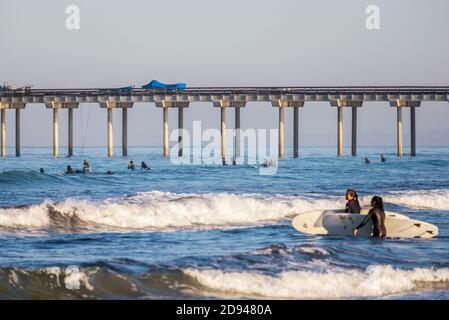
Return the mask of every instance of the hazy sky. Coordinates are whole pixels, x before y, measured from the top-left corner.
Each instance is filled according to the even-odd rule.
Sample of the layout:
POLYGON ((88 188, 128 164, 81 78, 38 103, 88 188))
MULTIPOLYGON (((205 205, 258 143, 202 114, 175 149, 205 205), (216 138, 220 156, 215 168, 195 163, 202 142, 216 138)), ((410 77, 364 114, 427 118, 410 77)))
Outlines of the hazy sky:
MULTIPOLYGON (((21 86, 31 84, 39 88, 139 86, 153 79, 168 82, 186 81, 189 86, 262 86, 289 85, 293 86, 356 85, 449 85, 449 0, 309 0, 190 0, 153 1, 149 0, 112 1, 108 0, 0 0, 0 80, 21 86), (373 31, 365 28, 366 8, 370 3, 380 7, 381 30, 373 31), (80 30, 70 31, 65 26, 65 9, 70 3, 80 7, 80 30)), ((359 145, 395 145, 396 111, 386 103, 365 103, 359 114, 359 145)), ((300 145, 336 145, 336 110, 327 103, 307 103, 300 113, 300 145)), ((449 145, 449 103, 423 103, 417 114, 417 140, 419 145, 449 145)), ((129 145, 160 145, 162 141, 162 112, 151 103, 136 104, 129 114, 129 145)), ((75 145, 81 145, 82 136, 86 136, 85 145, 106 145, 106 111, 95 104, 84 104, 75 113, 75 145)), ((22 145, 52 145, 52 112, 40 104, 28 104, 22 115, 22 145)), ((248 103, 242 114, 242 128, 277 128, 277 110, 266 103, 248 103)), ((209 103, 190 104, 184 115, 186 129, 190 129, 193 120, 201 120, 203 128, 219 127, 220 112, 209 103)), ((14 113, 7 110, 7 144, 14 145, 14 113)), ((114 138, 116 146, 120 144, 121 114, 117 109, 114 113, 114 138)), ((292 110, 286 110, 286 145, 292 144, 292 110)), ((60 144, 65 146, 67 127, 65 111, 60 114, 60 144)), ((350 110, 345 111, 345 145, 350 143, 350 110)), ((409 143, 409 112, 404 113, 405 145, 409 143)), ((177 115, 174 109, 170 114, 170 130, 177 126, 177 115)), ((229 127, 233 126, 233 113, 229 110, 229 127)))

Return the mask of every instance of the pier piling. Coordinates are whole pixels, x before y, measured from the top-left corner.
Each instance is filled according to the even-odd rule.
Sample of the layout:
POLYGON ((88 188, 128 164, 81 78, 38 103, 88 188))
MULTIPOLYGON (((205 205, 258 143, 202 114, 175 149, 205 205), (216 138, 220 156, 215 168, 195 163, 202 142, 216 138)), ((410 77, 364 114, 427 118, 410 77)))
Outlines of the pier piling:
POLYGON ((113 109, 109 107, 107 109, 107 126, 108 146, 108 157, 112 157, 113 155, 113 109))
POLYGON ((59 153, 59 112, 58 114, 59 109, 57 108, 53 108, 53 155, 56 159, 58 157, 59 153))
POLYGON ((168 108, 169 107, 165 106, 161 109, 163 109, 163 155, 164 157, 168 157, 169 153, 168 146, 169 146, 169 142, 168 129, 169 131, 168 122, 168 108))
POLYGON ((122 157, 123 155, 124 157, 128 155, 127 132, 127 126, 128 122, 127 117, 127 108, 122 108, 122 157))
POLYGON ((0 108, 1 118, 1 157, 6 157, 6 111, 3 107, 1 110, 0 108))
POLYGON ((73 108, 69 108, 67 109, 68 113, 68 157, 74 156, 73 155, 73 108))
POLYGON ((352 137, 351 146, 352 156, 356 156, 357 154, 357 107, 352 107, 352 137))
POLYGON ((402 111, 402 107, 397 107, 397 155, 400 157, 404 156, 403 155, 403 128, 402 111))
POLYGON ((222 107, 220 108, 221 112, 221 157, 224 164, 226 160, 226 107, 222 107))
POLYGON ((284 111, 284 107, 279 107, 279 132, 278 137, 279 137, 278 141, 279 159, 283 159, 284 157, 284 115, 285 115, 284 111))
POLYGON ((293 131, 293 145, 294 149, 293 152, 293 156, 294 158, 298 158, 299 156, 299 109, 298 107, 294 107, 293 110, 293 118, 294 122, 293 131))
POLYGON ((240 114, 240 107, 235 107, 235 152, 234 159, 237 160, 241 155, 240 149, 241 147, 240 141, 241 137, 241 133, 240 114))
POLYGON ((15 149, 16 157, 19 157, 20 155, 20 108, 16 108, 15 111, 15 149))
POLYGON ((416 117, 415 110, 416 112, 416 107, 410 107, 411 127, 411 156, 414 157, 416 156, 416 117))
POLYGON ((183 153, 183 107, 178 107, 178 156, 181 157, 182 157, 183 153))
POLYGON ((337 107, 338 113, 338 119, 337 138, 337 153, 339 157, 343 156, 343 107, 339 106, 337 107))

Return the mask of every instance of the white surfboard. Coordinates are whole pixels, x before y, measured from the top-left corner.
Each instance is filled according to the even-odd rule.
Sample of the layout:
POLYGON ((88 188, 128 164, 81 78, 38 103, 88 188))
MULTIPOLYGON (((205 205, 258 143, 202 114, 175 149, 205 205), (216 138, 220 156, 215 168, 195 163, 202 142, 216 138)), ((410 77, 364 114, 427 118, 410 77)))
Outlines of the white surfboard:
MULTIPOLYGON (((328 210, 326 211, 316 211, 300 214, 293 219, 292 224, 295 229, 303 233, 309 234, 320 235, 349 236, 353 236, 353 230, 362 222, 368 211, 362 211, 362 214, 350 214, 344 213, 344 210, 328 210)), ((387 233, 387 237, 392 238, 431 238, 438 235, 438 228, 432 224, 413 219, 401 214, 393 212, 386 212, 386 216, 385 225, 387 233)), ((359 236, 363 236, 368 237, 372 235, 372 224, 370 220, 364 227, 359 230, 359 236)))

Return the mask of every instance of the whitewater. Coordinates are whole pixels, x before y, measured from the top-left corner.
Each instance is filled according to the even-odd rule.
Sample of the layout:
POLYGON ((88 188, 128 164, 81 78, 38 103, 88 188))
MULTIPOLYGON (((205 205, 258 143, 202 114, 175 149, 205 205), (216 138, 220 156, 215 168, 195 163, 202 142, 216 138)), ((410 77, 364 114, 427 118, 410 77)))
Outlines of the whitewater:
POLYGON ((258 170, 247 166, 177 165, 161 157, 159 148, 136 148, 129 149, 130 157, 109 159, 102 148, 76 149, 74 158, 53 159, 46 148, 24 148, 22 158, 8 157, 0 161, 0 298, 9 299, 35 298, 115 299, 130 298, 144 299, 213 298, 299 299, 449 299, 449 255, 448 251, 449 227, 449 148, 422 148, 417 158, 394 157, 394 149, 377 147, 359 148, 360 157, 336 158, 334 148, 303 148, 299 159, 287 158, 281 162, 277 174, 261 176, 258 170), (341 208, 345 205, 344 195, 346 188, 354 188, 359 192, 362 206, 368 207, 372 196, 382 195, 386 209, 437 225, 441 233, 432 240, 412 239, 368 239, 345 237, 322 237, 300 234, 291 227, 291 219, 296 215, 307 211, 341 208), (93 174, 63 176, 65 165, 79 167, 85 157, 90 160, 93 174), (129 160, 144 161, 151 166, 150 172, 128 171, 126 167, 129 160), (380 152, 386 156, 387 162, 382 164, 378 159, 380 152), (373 163, 368 166, 362 162, 366 155, 373 163), (39 167, 45 167, 46 174, 39 174, 39 167), (114 175, 106 175, 107 170, 112 170, 114 175))

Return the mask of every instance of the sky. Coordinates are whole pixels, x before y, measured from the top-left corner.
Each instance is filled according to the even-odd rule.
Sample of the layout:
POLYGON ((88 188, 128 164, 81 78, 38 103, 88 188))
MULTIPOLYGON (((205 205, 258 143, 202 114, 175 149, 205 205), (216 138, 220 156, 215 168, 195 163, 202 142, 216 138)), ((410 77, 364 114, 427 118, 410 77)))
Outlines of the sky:
MULTIPOLYGON (((165 82, 187 82, 187 86, 300 86, 391 85, 449 85, 449 2, 445 0, 312 0, 308 1, 294 0, 170 0, 166 1, 138 0, 119 1, 113 0, 0 0, 0 81, 20 86, 32 85, 36 88, 73 88, 139 86, 155 79, 165 82), (380 30, 368 30, 364 24, 368 16, 365 11, 368 5, 377 5, 380 10, 380 30), (66 8, 70 4, 80 8, 80 30, 66 29, 66 8)), ((383 102, 366 102, 359 112, 358 145, 394 146, 396 141, 396 110, 383 102)), ((300 110, 300 146, 335 146, 337 139, 337 111, 326 103, 312 102, 300 110)), ((449 102, 425 102, 417 112, 417 146, 447 146, 449 139, 449 102)), ((162 145, 162 111, 152 103, 138 103, 128 114, 129 126, 128 131, 129 145, 148 146, 162 145)), ((75 146, 104 146, 107 142, 106 111, 97 104, 82 104, 75 112, 75 146)), ((52 112, 42 104, 28 104, 22 115, 22 146, 50 146, 52 142, 52 112)), ((242 128, 278 128, 278 111, 268 103, 249 103, 241 113, 242 128)), ((220 111, 209 103, 192 103, 184 113, 185 128, 191 130, 193 121, 201 120, 203 129, 220 127, 220 111)), ((7 145, 14 146, 14 112, 7 110, 7 145)), ((121 110, 114 110, 114 141, 117 146, 121 141, 121 110)), ((293 111, 287 109, 285 131, 287 147, 292 144, 293 111)), ((60 142, 63 147, 67 140, 67 114, 63 110, 60 114, 60 142)), ((344 144, 350 145, 350 109, 344 114, 344 144)), ((409 145, 409 110, 404 110, 404 145, 409 145)), ((177 127, 177 112, 170 109, 170 131, 177 127)), ((233 128, 233 111, 228 110, 228 127, 233 128)))

